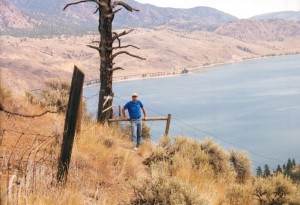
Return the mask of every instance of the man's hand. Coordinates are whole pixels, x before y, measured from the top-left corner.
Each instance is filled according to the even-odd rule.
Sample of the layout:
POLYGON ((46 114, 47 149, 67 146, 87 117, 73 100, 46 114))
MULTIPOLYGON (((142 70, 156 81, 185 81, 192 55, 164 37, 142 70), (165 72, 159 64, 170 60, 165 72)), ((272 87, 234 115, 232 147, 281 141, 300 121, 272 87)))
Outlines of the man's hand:
POLYGON ((147 117, 144 117, 144 120, 147 121, 147 117))
POLYGON ((126 116, 122 117, 126 120, 128 120, 130 119, 126 116))

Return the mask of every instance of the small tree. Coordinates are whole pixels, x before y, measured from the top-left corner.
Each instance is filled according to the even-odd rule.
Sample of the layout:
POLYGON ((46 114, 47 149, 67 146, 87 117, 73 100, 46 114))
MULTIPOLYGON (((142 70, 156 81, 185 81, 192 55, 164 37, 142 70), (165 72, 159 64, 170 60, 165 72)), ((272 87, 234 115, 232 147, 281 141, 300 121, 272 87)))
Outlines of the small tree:
POLYGON ((271 174, 268 164, 266 164, 265 163, 263 176, 266 177, 270 176, 271 174))
POLYGON ((261 166, 258 166, 256 172, 257 177, 262 177, 263 175, 262 169, 261 166))
POLYGON ((284 164, 283 164, 282 169, 285 173, 286 167, 286 165, 284 164))
POLYGON ((282 173, 282 169, 280 165, 278 165, 276 171, 276 173, 282 173))
POLYGON ((293 157, 292 164, 294 168, 296 166, 296 162, 294 158, 293 157))
POLYGON ((113 93, 112 89, 113 79, 113 73, 118 70, 124 70, 120 67, 114 67, 113 60, 118 56, 122 54, 141 59, 142 60, 146 59, 122 50, 123 49, 130 47, 134 48, 139 49, 137 46, 129 45, 121 46, 121 37, 128 34, 134 30, 132 29, 118 33, 112 31, 112 23, 116 14, 123 8, 117 8, 118 6, 122 7, 131 12, 135 11, 139 11, 126 3, 122 1, 100 0, 81 0, 81 1, 70 3, 65 6, 63 10, 67 9, 69 6, 78 4, 83 3, 91 2, 96 4, 96 9, 95 13, 99 13, 98 28, 100 37, 100 41, 95 41, 95 43, 99 43, 98 46, 90 45, 87 46, 91 48, 97 50, 100 56, 100 87, 98 108, 97 121, 103 123, 108 120, 108 118, 112 116, 112 112, 110 108, 112 107, 112 99, 113 93), (113 51, 117 50, 118 48, 120 51, 114 53, 113 51), (117 42, 117 47, 112 45, 117 42))
POLYGON ((286 166, 285 175, 290 176, 292 172, 293 167, 292 160, 289 158, 286 166))

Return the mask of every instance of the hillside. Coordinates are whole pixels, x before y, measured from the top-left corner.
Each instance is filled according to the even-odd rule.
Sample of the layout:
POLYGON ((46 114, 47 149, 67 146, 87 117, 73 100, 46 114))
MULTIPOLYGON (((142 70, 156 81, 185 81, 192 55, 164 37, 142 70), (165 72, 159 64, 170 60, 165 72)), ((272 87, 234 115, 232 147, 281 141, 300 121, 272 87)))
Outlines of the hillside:
POLYGON ((264 14, 251 17, 251 19, 256 20, 262 20, 275 19, 279 19, 295 21, 300 21, 300 11, 285 11, 281 12, 276 12, 264 14))
MULTIPOLYGON (((228 62, 235 62, 240 60, 265 56, 292 54, 299 53, 300 49, 294 45, 300 44, 300 37, 287 37, 279 41, 270 41, 270 39, 276 39, 277 34, 275 33, 265 41, 254 39, 251 32, 246 39, 239 40, 234 38, 205 31, 194 31, 194 32, 159 28, 155 29, 137 29, 122 40, 124 44, 134 44, 141 48, 140 50, 128 49, 131 52, 147 58, 146 62, 123 55, 119 56, 116 61, 117 65, 125 68, 125 71, 118 71, 114 74, 115 80, 122 79, 116 77, 121 76, 139 75, 137 77, 147 73, 162 72, 172 74, 180 74, 183 68, 192 68, 205 66, 228 62)), ((1 46, 0 51, 1 56, 0 65, 2 72, 2 79, 5 79, 8 86, 16 88, 23 88, 17 90, 28 90, 42 86, 45 79, 58 76, 69 77, 75 63, 86 72, 86 80, 98 78, 99 72, 98 53, 85 46, 98 38, 97 36, 89 35, 78 37, 63 35, 58 37, 46 39, 32 38, 18 38, 5 36, 0 37, 1 46)))
POLYGON ((6 0, 0 0, 0 31, 5 31, 11 29, 31 29, 35 26, 34 25, 29 17, 25 15, 14 6, 6 0))
POLYGON ((286 39, 291 38, 300 39, 300 22, 296 22, 283 20, 241 20, 230 23, 224 24, 219 27, 213 32, 220 35, 228 36, 242 41, 249 42, 277 41, 283 41, 286 39))
POLYGON ((218 10, 213 8, 205 7, 197 7, 189 9, 166 8, 154 6, 150 4, 142 4, 137 2, 133 0, 127 0, 127 2, 134 7, 139 9, 140 12, 129 13, 125 11, 121 11, 115 18, 115 27, 120 28, 137 27, 141 27, 152 28, 156 26, 171 26, 174 28, 187 30, 208 29, 212 29, 221 24, 237 20, 237 18, 231 15, 218 10))
MULTIPOLYGON (((128 3, 134 7, 139 9, 141 12, 129 12, 122 10, 116 17, 113 26, 116 28, 135 28, 140 27, 151 28, 162 25, 167 26, 171 26, 175 28, 191 30, 202 29, 212 29, 221 24, 237 20, 237 18, 233 16, 212 8, 206 7, 198 7, 190 9, 162 8, 147 4, 142 4, 132 0, 127 0, 128 3)), ((80 34, 88 31, 92 31, 96 32, 98 15, 94 14, 95 8, 95 4, 91 3, 80 4, 69 8, 65 11, 62 10, 65 5, 72 1, 68 0, 51 0, 47 1, 33 0, 11 0, 12 3, 20 10, 32 18, 42 22, 41 26, 36 25, 34 31, 29 35, 36 35, 39 33, 49 34, 68 33, 75 33, 80 34)), ((20 30, 19 33, 23 33, 20 30)))
POLYGON ((64 113, 47 114, 40 117, 30 119, 2 112, 2 108, 19 113, 37 114, 49 109, 33 103, 22 97, 13 95, 6 89, 0 89, 0 150, 1 166, 0 173, 1 179, 0 184, 1 188, 0 199, 1 204, 37 204, 50 205, 59 204, 70 205, 119 204, 138 205, 142 204, 195 205, 213 205, 217 204, 228 205, 259 205, 262 200, 266 205, 277 204, 284 204, 299 205, 300 189, 299 184, 293 182, 280 173, 276 173, 272 176, 264 175, 258 178, 251 173, 251 160, 247 153, 233 150, 227 151, 210 139, 206 139, 202 141, 188 139, 187 137, 176 137, 172 143, 169 137, 161 137, 160 141, 155 144, 145 140, 139 150, 133 151, 133 146, 128 133, 122 126, 113 125, 109 126, 96 123, 86 116, 82 120, 81 133, 77 132, 74 143, 67 181, 65 185, 57 183, 56 177, 57 171, 57 160, 61 149, 64 118, 64 113))

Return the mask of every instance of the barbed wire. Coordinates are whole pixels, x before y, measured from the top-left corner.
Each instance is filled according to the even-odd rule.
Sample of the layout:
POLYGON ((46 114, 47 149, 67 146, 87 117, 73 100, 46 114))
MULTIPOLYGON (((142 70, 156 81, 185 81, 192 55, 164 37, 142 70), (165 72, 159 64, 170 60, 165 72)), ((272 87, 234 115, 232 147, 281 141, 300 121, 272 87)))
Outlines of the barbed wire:
POLYGON ((7 110, 0 104, 0 112, 3 112, 9 115, 13 115, 26 118, 32 118, 41 117, 47 114, 48 113, 55 114, 59 112, 56 111, 52 111, 48 110, 43 112, 43 113, 31 115, 27 114, 23 114, 15 112, 14 112, 7 110))

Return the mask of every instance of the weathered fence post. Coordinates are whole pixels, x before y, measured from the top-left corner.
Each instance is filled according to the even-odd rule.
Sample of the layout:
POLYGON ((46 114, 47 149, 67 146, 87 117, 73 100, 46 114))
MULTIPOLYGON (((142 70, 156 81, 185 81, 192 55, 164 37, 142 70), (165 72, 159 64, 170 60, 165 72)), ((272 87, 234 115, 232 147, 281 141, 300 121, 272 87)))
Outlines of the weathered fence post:
POLYGON ((166 124, 165 135, 166 137, 169 133, 169 131, 171 120, 171 114, 168 114, 168 118, 166 124))
POLYGON ((66 182, 69 168, 72 150, 75 134, 79 111, 80 101, 84 80, 84 73, 81 71, 75 66, 74 67, 73 76, 69 98, 68 107, 66 114, 64 131, 62 144, 60 156, 58 164, 57 179, 58 183, 65 182, 66 182))
POLYGON ((83 99, 82 94, 81 92, 80 98, 80 102, 79 107, 77 123, 76 128, 76 133, 80 133, 81 131, 81 126, 83 115, 83 99))

